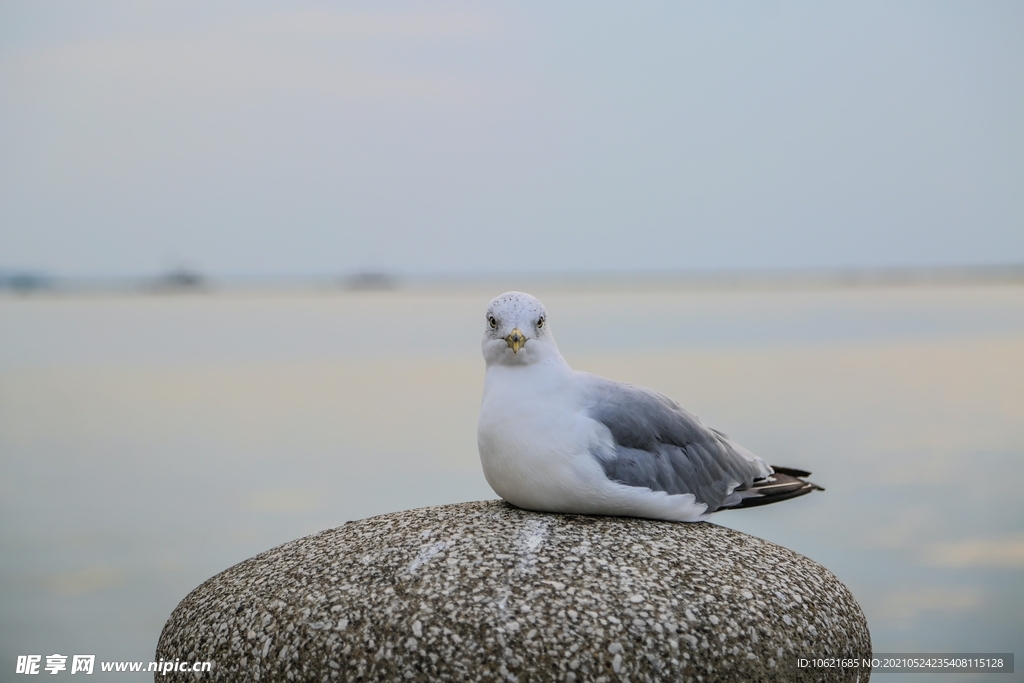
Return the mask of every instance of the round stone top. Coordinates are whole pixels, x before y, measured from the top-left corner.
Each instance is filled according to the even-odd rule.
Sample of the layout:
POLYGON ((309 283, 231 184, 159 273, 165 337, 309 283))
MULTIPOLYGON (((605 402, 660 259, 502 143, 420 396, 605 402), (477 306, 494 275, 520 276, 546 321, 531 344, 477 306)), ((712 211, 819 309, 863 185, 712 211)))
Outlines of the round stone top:
MULTIPOLYGON (((797 658, 871 658, 870 638, 865 618, 849 590, 824 567, 780 546, 710 523, 687 524, 628 518, 557 515, 524 511, 497 500, 411 510, 357 521, 284 544, 226 570, 199 586, 176 607, 162 632, 156 655, 164 660, 212 661, 212 673, 199 674, 203 680, 306 681, 778 681, 867 680, 868 672, 798 668, 797 658)), ((160 680, 193 680, 189 674, 170 672, 160 680)))

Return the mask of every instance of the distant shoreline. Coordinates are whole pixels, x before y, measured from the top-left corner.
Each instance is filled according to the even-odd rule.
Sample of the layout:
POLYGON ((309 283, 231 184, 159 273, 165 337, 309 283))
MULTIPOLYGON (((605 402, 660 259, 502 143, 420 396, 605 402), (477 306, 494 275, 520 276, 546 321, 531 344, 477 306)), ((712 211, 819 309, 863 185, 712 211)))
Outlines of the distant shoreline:
POLYGON ((325 293, 508 288, 510 282, 519 287, 555 287, 573 290, 582 289, 630 290, 637 289, 802 289, 927 286, 1010 285, 1024 284, 1024 265, 989 265, 979 266, 746 270, 651 272, 511 273, 446 275, 438 274, 401 275, 384 272, 361 272, 339 275, 288 276, 214 277, 191 271, 174 271, 156 276, 120 277, 52 277, 31 273, 0 274, 0 297, 12 298, 93 295, 136 295, 165 296, 226 294, 325 293))

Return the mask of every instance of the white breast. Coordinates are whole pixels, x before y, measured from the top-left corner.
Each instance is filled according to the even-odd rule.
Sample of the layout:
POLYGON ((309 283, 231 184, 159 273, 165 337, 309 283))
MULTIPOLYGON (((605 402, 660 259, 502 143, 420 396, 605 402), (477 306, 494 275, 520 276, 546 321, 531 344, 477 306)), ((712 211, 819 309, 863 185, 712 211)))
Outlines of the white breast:
POLYGON ((488 368, 478 426, 478 446, 485 478, 497 494, 518 507, 540 511, 585 514, 622 515, 681 521, 694 521, 705 518, 706 505, 696 503, 693 494, 670 495, 641 487, 628 486, 608 479, 593 452, 600 446, 609 446, 611 438, 609 430, 586 415, 582 394, 587 384, 585 377, 565 366, 557 368, 537 364, 517 366, 494 365, 488 368))
POLYGON ((478 427, 478 445, 485 477, 493 489, 503 498, 520 507, 550 511, 579 511, 584 500, 593 500, 596 489, 607 483, 599 464, 590 454, 594 438, 593 421, 583 412, 572 370, 566 367, 564 371, 545 364, 528 366, 495 366, 488 369, 478 427))

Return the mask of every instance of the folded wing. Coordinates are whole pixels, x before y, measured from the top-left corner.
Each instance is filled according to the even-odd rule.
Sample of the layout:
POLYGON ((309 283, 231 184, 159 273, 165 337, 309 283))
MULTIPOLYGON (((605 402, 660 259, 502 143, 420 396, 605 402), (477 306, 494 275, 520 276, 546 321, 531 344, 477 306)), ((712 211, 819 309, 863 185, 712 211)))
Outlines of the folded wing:
POLYGON ((598 447, 593 453, 610 479, 623 484, 674 494, 693 494, 698 502, 706 504, 708 512, 735 507, 749 507, 785 500, 821 488, 802 479, 806 472, 784 468, 772 468, 759 458, 733 442, 725 435, 703 425, 697 417, 666 396, 644 388, 590 376, 593 383, 592 401, 587 407, 587 415, 610 430, 613 445, 598 447))

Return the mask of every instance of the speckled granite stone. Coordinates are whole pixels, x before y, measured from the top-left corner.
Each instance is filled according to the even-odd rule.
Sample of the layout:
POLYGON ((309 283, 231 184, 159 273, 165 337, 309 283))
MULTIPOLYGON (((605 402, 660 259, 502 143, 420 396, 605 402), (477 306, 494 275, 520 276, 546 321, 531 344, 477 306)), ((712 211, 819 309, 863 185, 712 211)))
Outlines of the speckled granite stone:
POLYGON ((496 500, 412 510, 358 521, 287 543, 232 567, 199 586, 177 606, 163 630, 157 649, 157 658, 214 661, 213 674, 156 676, 158 680, 293 681, 770 681, 858 680, 858 674, 796 668, 796 657, 871 657, 870 637, 863 614, 848 589, 823 567, 790 550, 710 523, 686 524, 634 519, 541 514, 523 511, 496 500))

